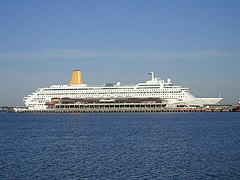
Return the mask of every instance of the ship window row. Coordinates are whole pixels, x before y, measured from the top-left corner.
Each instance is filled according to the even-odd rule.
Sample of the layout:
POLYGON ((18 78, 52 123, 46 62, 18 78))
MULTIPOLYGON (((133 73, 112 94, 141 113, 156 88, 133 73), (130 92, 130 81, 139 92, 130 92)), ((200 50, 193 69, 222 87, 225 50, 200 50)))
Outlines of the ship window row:
POLYGON ((159 89, 160 87, 161 86, 157 87, 148 87, 144 86, 146 87, 139 87, 136 89, 159 89))
MULTIPOLYGON (((141 95, 134 95, 128 96, 130 95, 123 95, 119 97, 134 97, 134 98, 137 97, 149 97, 164 98, 162 99, 166 98, 168 99, 171 98, 184 98, 183 96, 179 96, 169 95, 158 97, 160 96, 152 94, 150 95, 145 94, 141 95)), ((98 98, 99 96, 96 96, 87 95, 83 96, 76 96, 76 98, 96 98, 94 97, 98 98)), ((113 95, 107 94, 108 95, 100 96, 100 98, 115 98, 117 97, 113 95)), ((117 96, 118 97, 120 96, 117 96)))
POLYGON ((91 90, 88 88, 85 88, 81 89, 45 89, 41 91, 68 91, 81 90, 91 90))
POLYGON ((49 95, 58 95, 62 94, 64 95, 73 94, 71 95, 78 94, 115 94, 130 93, 140 93, 138 94, 145 93, 159 93, 157 94, 162 93, 181 93, 181 91, 167 91, 169 92, 163 91, 153 91, 155 92, 149 91, 139 91, 135 92, 137 91, 126 92, 122 91, 123 92, 80 92, 82 93, 78 92, 61 92, 53 93, 37 94, 40 95, 44 95, 42 96, 46 95, 44 96, 49 95))
MULTIPOLYGON (((99 97, 99 95, 93 94, 75 94, 77 95, 73 95, 71 96, 80 97, 99 97)), ((137 97, 146 96, 155 96, 159 97, 159 94, 154 93, 148 94, 139 94, 135 93, 137 94, 132 94, 129 96, 139 96, 137 97)), ((177 97, 181 98, 186 97, 185 95, 173 94, 166 94, 164 95, 163 93, 162 97, 177 97)), ((53 96, 42 96, 45 98, 38 99, 34 99, 30 102, 45 102, 44 99, 50 97, 48 98, 53 98, 53 96)), ((127 96, 130 94, 120 94, 122 95, 116 94, 103 94, 100 96, 115 96, 113 97, 120 96, 127 96)))
MULTIPOLYGON (((132 95, 126 94, 120 94, 122 95, 116 94, 104 94, 100 95, 100 97, 108 97, 125 96, 123 97, 130 96, 138 97, 145 96, 150 96, 159 97, 159 94, 154 93, 150 94, 139 94, 135 93, 137 94, 130 94, 132 95)), ((99 94, 98 95, 94 94, 75 94, 77 95, 72 95, 73 98, 73 96, 78 97, 99 97, 99 94)), ((162 95, 163 98, 176 97, 182 98, 186 96, 183 95, 175 94, 170 94, 166 95, 162 95)), ((41 100, 35 99, 30 102, 44 102, 44 100, 41 100)), ((44 96, 46 98, 48 97, 51 98, 54 96, 44 96)))
MULTIPOLYGON (((41 90, 46 92, 47 91, 72 91, 87 90, 95 90, 97 89, 89 88, 79 88, 77 89, 45 89, 41 90)), ((128 91, 135 89, 133 88, 128 88, 130 87, 122 88, 106 88, 104 87, 98 90, 130 90, 128 91)))
MULTIPOLYGON (((79 90, 80 89, 71 90, 73 89, 69 90, 61 90, 63 89, 59 90, 60 89, 56 90, 60 93, 87 93, 87 92, 91 93, 96 92, 96 93, 107 92, 146 92, 150 90, 148 89, 138 89, 138 91, 137 91, 133 89, 129 89, 131 90, 127 89, 126 90, 124 89, 115 90, 117 89, 106 90, 104 89, 96 90, 91 90, 93 89, 89 90, 85 89, 79 90)), ((151 93, 152 91, 157 92, 164 92, 166 91, 170 93, 177 91, 180 92, 182 92, 178 90, 180 89, 170 89, 172 90, 166 89, 151 89, 151 93)), ((50 90, 43 90, 46 92, 39 92, 38 95, 41 94, 49 94, 54 92, 50 90)))
MULTIPOLYGON (((122 88, 120 89, 109 89, 111 88, 107 89, 88 89, 84 88, 86 89, 67 89, 69 90, 65 89, 58 89, 55 91, 63 92, 61 91, 66 92, 75 92, 84 91, 95 92, 99 92, 103 91, 106 92, 110 92, 114 91, 116 92, 127 91, 125 92, 137 91, 134 89, 128 89, 130 88, 126 89, 122 88)), ((39 93, 43 93, 43 92, 46 93, 51 92, 56 90, 43 90, 44 91, 39 92, 39 93)), ((143 89, 137 88, 138 91, 149 91, 149 89, 143 89)), ((159 91, 159 87, 158 89, 151 89, 151 91, 159 91)), ((167 89, 163 89, 161 90, 165 90, 167 89)), ((175 88, 174 90, 176 90, 175 88)))

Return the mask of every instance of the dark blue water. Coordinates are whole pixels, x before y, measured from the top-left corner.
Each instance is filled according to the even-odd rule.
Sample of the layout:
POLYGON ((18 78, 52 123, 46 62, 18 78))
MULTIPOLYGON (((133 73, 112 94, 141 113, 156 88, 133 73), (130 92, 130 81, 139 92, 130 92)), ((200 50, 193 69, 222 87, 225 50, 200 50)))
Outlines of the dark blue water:
POLYGON ((14 114, 0 113, 0 179, 240 179, 240 113, 173 113, 133 114, 14 114))

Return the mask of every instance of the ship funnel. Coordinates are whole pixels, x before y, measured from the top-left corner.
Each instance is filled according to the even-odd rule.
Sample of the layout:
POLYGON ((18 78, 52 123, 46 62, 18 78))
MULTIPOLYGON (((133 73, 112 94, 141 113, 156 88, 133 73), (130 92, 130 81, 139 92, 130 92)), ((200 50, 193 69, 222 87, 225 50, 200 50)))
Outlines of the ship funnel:
POLYGON ((72 73, 70 84, 82 84, 82 74, 80 70, 74 70, 72 73))

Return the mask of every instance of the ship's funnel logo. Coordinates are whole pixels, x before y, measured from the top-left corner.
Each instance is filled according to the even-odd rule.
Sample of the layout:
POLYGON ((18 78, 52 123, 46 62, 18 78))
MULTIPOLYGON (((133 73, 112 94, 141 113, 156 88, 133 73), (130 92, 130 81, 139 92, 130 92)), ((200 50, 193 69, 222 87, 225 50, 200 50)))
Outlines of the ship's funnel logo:
POLYGON ((82 74, 80 70, 74 70, 72 73, 70 84, 82 84, 82 74))

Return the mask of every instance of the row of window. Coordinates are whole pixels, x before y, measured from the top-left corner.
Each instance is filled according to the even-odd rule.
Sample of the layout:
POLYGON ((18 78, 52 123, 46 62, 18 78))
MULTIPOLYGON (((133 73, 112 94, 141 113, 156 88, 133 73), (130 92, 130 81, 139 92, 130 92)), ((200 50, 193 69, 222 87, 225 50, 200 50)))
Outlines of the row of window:
POLYGON ((129 94, 138 93, 138 94, 147 93, 159 93, 157 94, 164 93, 169 93, 173 94, 174 93, 181 93, 181 91, 171 91, 167 92, 163 91, 162 92, 158 91, 151 92, 147 91, 138 92, 134 91, 128 92, 123 91, 121 92, 115 92, 111 91, 107 92, 96 92, 98 91, 90 92, 86 92, 82 93, 75 91, 77 92, 72 92, 66 91, 68 92, 63 92, 51 93, 53 92, 45 93, 39 93, 36 95, 45 95, 43 94, 47 95, 66 94, 127 94, 125 93, 129 94))
MULTIPOLYGON (((110 98, 127 97, 156 97, 156 98, 160 96, 156 94, 141 94, 140 96, 138 95, 133 95, 129 96, 125 95, 120 95, 122 96, 117 95, 107 94, 102 96, 96 95, 83 95, 80 94, 76 95, 70 95, 71 98, 87 98, 85 97, 92 98, 107 98, 105 97, 110 98)), ((49 96, 45 95, 47 96, 42 96, 42 98, 35 98, 31 101, 33 102, 37 102, 37 101, 41 103, 45 102, 45 98, 49 98, 56 97, 56 95, 54 96, 49 96)), ((169 95, 162 95, 161 98, 182 98, 186 97, 184 95, 180 95, 180 96, 176 94, 171 94, 169 95)), ((67 95, 60 95, 58 97, 64 97, 67 95)), ((67 96, 69 96, 68 94, 67 96)))
MULTIPOLYGON (((59 89, 56 91, 63 92, 75 92, 82 93, 87 91, 88 92, 96 92, 98 93, 103 91, 106 92, 146 92, 150 90, 148 89, 137 89, 137 91, 133 89, 108 89, 110 90, 103 89, 93 90, 95 89, 88 90, 90 89, 81 89, 83 90, 75 89, 70 89, 72 90, 64 89, 59 89)), ((161 89, 160 92, 168 91, 171 92, 174 91, 179 91, 179 92, 181 91, 177 88, 173 88, 169 91, 169 90, 170 89, 161 89)), ((55 91, 55 90, 50 89, 46 89, 42 91, 44 91, 44 92, 45 93, 55 91)), ((151 91, 157 92, 160 90, 158 89, 151 89, 151 91)), ((38 93, 43 93, 43 92, 40 92, 38 93)))

